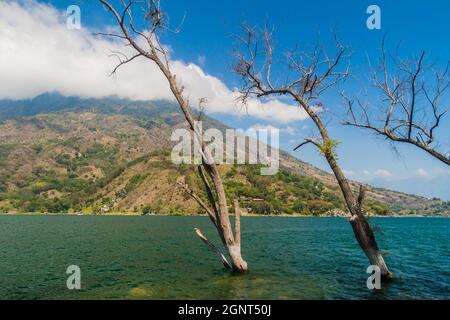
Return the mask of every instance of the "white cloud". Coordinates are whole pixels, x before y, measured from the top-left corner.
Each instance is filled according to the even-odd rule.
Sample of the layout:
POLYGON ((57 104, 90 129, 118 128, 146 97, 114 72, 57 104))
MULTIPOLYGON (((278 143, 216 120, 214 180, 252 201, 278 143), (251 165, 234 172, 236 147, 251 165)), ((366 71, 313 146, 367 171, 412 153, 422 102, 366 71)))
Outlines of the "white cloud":
POLYGON ((289 126, 284 128, 283 127, 282 131, 289 135, 297 135, 297 128, 295 127, 289 126))
POLYGON ((271 130, 276 129, 280 131, 280 133, 284 133, 288 135, 294 135, 297 133, 297 129, 295 127, 291 126, 278 126, 259 124, 259 123, 249 127, 247 130, 266 130, 270 131, 271 130))
POLYGON ((204 66, 204 65, 206 61, 206 59, 205 55, 200 55, 199 57, 198 55, 197 62, 200 66, 204 66))
POLYGON ((356 174, 355 172, 351 170, 347 170, 343 169, 344 174, 348 176, 355 176, 356 174))
MULTIPOLYGON (((380 168, 372 171, 373 170, 368 170, 366 169, 362 171, 362 175, 358 177, 363 181, 370 182, 371 182, 379 180, 384 180, 385 182, 390 181, 400 178, 397 176, 392 172, 388 170, 380 168)), ((356 174, 353 178, 358 178, 356 174)))
POLYGON ((270 130, 279 130, 281 129, 272 125, 256 124, 251 126, 246 130, 270 130))
POLYGON ((433 168, 432 171, 432 175, 434 176, 441 175, 445 175, 449 174, 450 176, 450 170, 449 170, 446 168, 433 168))
MULTIPOLYGON (((120 51, 131 55, 130 49, 125 47, 119 42, 94 36, 91 30, 84 28, 80 30, 67 30, 63 13, 50 6, 30 0, 25 2, 0 1, 0 98, 8 98, 15 99, 30 98, 47 91, 58 91, 66 95, 76 95, 86 97, 99 97, 113 95, 134 99, 172 99, 166 80, 152 63, 144 59, 138 59, 120 69, 116 77, 107 77, 118 61, 114 57, 107 57, 113 51, 120 51)), ((263 102, 251 99, 246 108, 236 105, 237 92, 229 88, 219 79, 207 74, 197 65, 176 60, 171 62, 172 68, 184 85, 188 96, 194 107, 201 97, 208 97, 207 111, 213 113, 224 113, 249 116, 283 123, 307 119, 307 114, 299 108, 274 99, 263 102)))
POLYGON ((381 178, 391 178, 395 175, 393 173, 388 170, 384 169, 378 169, 374 171, 373 174, 374 175, 381 178))
POLYGON ((428 172, 425 170, 421 168, 420 167, 417 171, 417 174, 422 177, 428 176, 428 172))

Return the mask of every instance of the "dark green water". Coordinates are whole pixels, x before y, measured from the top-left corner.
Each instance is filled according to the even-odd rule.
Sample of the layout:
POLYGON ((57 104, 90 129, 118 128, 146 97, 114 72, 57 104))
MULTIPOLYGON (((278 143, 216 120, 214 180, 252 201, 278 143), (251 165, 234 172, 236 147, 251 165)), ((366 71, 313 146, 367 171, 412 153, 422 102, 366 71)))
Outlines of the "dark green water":
POLYGON ((115 299, 119 298, 138 299, 336 299, 450 299, 450 219, 438 218, 393 218, 371 219, 372 223, 381 229, 377 234, 379 244, 387 253, 387 261, 397 277, 391 283, 376 291, 367 290, 366 283, 368 262, 357 245, 348 222, 337 218, 243 217, 243 253, 252 271, 246 276, 233 276, 223 270, 217 260, 194 235, 193 228, 199 226, 212 241, 218 243, 216 234, 206 217, 94 217, 72 216, 0 216, 0 299, 115 299), (74 264, 80 266, 82 290, 66 289, 66 267, 74 264))

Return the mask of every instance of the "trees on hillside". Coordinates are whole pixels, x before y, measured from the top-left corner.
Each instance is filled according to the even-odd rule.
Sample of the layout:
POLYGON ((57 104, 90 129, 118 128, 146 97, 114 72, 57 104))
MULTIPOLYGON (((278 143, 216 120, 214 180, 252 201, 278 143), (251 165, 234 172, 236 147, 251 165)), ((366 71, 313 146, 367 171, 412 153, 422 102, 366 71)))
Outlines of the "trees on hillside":
POLYGON ((319 150, 328 163, 339 185, 345 200, 350 216, 349 220, 357 240, 372 265, 378 266, 384 279, 389 278, 391 274, 379 249, 373 232, 365 216, 362 208, 365 195, 365 188, 361 185, 358 194, 353 190, 337 161, 335 150, 337 143, 330 135, 322 116, 322 106, 319 99, 327 90, 334 87, 347 78, 349 74, 345 61, 350 54, 349 49, 344 46, 336 39, 335 53, 330 57, 325 50, 318 45, 310 52, 290 52, 286 55, 287 59, 286 69, 274 64, 274 49, 272 45, 272 32, 267 29, 261 30, 243 25, 244 34, 238 37, 239 44, 237 49, 235 70, 242 79, 241 93, 240 98, 244 103, 251 97, 256 97, 260 99, 267 99, 273 96, 284 96, 293 101, 308 114, 314 123, 320 136, 305 139, 296 149, 308 144, 312 145, 319 150), (278 81, 273 80, 274 70, 282 70, 276 75, 278 81), (288 79, 280 83, 281 79, 288 79))
MULTIPOLYGON (((349 118, 344 124, 369 130, 393 143, 404 143, 412 145, 424 151, 445 164, 450 165, 450 149, 443 148, 436 134, 450 108, 449 98, 450 76, 450 61, 440 71, 436 63, 426 64, 426 53, 422 52, 418 57, 412 60, 400 59, 397 54, 391 54, 385 48, 384 39, 381 48, 381 54, 378 65, 372 70, 371 81, 379 94, 380 99, 375 102, 362 102, 362 98, 351 99, 345 96, 349 118)), ((449 139, 448 130, 446 135, 441 139, 449 139)))
MULTIPOLYGON (((161 7, 159 0, 132 1, 121 1, 120 10, 106 0, 99 0, 114 17, 121 33, 100 33, 104 35, 123 40, 125 46, 131 47, 134 53, 130 58, 122 53, 118 55, 120 62, 114 69, 113 73, 126 64, 131 62, 137 58, 144 58, 155 64, 166 79, 168 83, 173 96, 181 109, 193 135, 201 147, 202 164, 198 166, 198 172, 204 185, 209 203, 205 202, 185 186, 190 194, 208 214, 228 252, 231 262, 230 264, 223 255, 219 254, 223 261, 224 265, 238 272, 244 272, 248 270, 247 262, 242 258, 241 251, 240 218, 240 211, 235 201, 235 228, 234 233, 229 217, 228 206, 223 182, 217 165, 210 151, 202 139, 202 133, 198 131, 190 104, 184 93, 184 88, 180 80, 172 71, 167 48, 161 42, 161 33, 171 31, 166 14, 161 7), (140 28, 135 24, 133 15, 136 11, 139 15, 140 21, 144 21, 144 25, 140 28)), ((213 249, 200 230, 196 229, 196 234, 213 249)))

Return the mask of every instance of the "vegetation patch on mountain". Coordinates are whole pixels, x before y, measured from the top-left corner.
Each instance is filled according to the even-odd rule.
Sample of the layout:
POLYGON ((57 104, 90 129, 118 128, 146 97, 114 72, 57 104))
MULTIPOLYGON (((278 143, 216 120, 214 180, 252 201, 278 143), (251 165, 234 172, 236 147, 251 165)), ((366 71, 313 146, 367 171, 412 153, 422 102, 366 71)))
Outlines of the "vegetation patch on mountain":
MULTIPOLYGON (((172 103, 160 101, 151 102, 136 102, 111 98, 105 99, 94 99, 64 98, 58 95, 48 95, 37 98, 37 104, 32 101, 0 102, 0 213, 73 213, 80 212, 94 214, 200 214, 203 210, 179 186, 180 182, 189 184, 190 188, 206 199, 195 167, 190 165, 174 165, 170 159, 171 146, 170 135, 174 127, 184 127, 183 119, 172 103)), ((345 211, 345 205, 339 189, 332 176, 281 151, 279 172, 273 176, 261 176, 259 165, 221 165, 227 197, 238 198, 242 208, 247 214, 330 215, 342 215, 345 211)), ((370 215, 442 215, 449 214, 450 203, 436 199, 430 199, 368 186, 365 210, 370 215)), ((222 128, 227 128, 218 121, 206 118, 207 125, 222 128)), ((351 182, 353 188, 358 188, 357 182, 351 182)))

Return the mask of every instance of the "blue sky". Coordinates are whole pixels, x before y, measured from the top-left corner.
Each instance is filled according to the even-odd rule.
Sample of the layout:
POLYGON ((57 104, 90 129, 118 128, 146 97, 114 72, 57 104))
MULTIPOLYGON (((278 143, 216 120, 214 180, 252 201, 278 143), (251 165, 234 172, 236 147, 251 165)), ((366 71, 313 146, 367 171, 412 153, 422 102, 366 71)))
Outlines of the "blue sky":
MULTIPOLYGON (((234 34, 238 33, 240 22, 245 21, 251 25, 268 23, 276 28, 275 39, 276 48, 280 53, 297 45, 311 46, 316 42, 319 33, 321 42, 332 48, 331 30, 336 31, 342 41, 353 48, 354 53, 351 59, 351 69, 355 79, 348 82, 349 90, 357 90, 365 81, 368 74, 367 55, 374 57, 378 55, 381 38, 387 34, 388 49, 401 44, 400 54, 409 58, 424 50, 434 59, 445 61, 450 59, 450 45, 449 36, 450 2, 443 0, 425 2, 411 1, 376 1, 354 0, 332 1, 321 0, 311 1, 237 1, 213 1, 197 0, 193 1, 162 1, 174 24, 187 14, 181 33, 167 36, 164 41, 173 51, 173 58, 188 63, 195 63, 206 73, 219 79, 230 88, 238 86, 240 81, 231 71, 234 34), (369 30, 366 26, 366 9, 371 3, 381 7, 381 30, 369 30)), ((330 117, 329 130, 331 135, 342 142, 338 149, 339 161, 348 174, 349 178, 369 182, 376 185, 429 196, 439 196, 450 200, 450 168, 420 151, 408 146, 398 146, 399 156, 394 152, 387 142, 375 137, 368 132, 341 126, 336 118, 330 117)), ((265 119, 219 114, 214 116, 232 126, 245 129, 254 125, 273 125, 281 129, 281 148, 288 151, 310 134, 314 126, 307 120, 284 123, 275 123, 265 119)), ((95 0, 49 0, 38 2, 51 4, 61 10, 72 4, 77 4, 81 8, 83 28, 91 31, 100 30, 114 23, 107 14, 95 0)), ((293 154, 299 158, 328 171, 327 165, 317 152, 309 146, 293 154)), ((344 108, 341 99, 331 92, 324 100, 324 105, 338 115, 343 115, 344 108)), ((448 116, 439 132, 442 144, 450 148, 450 116, 448 116)))

